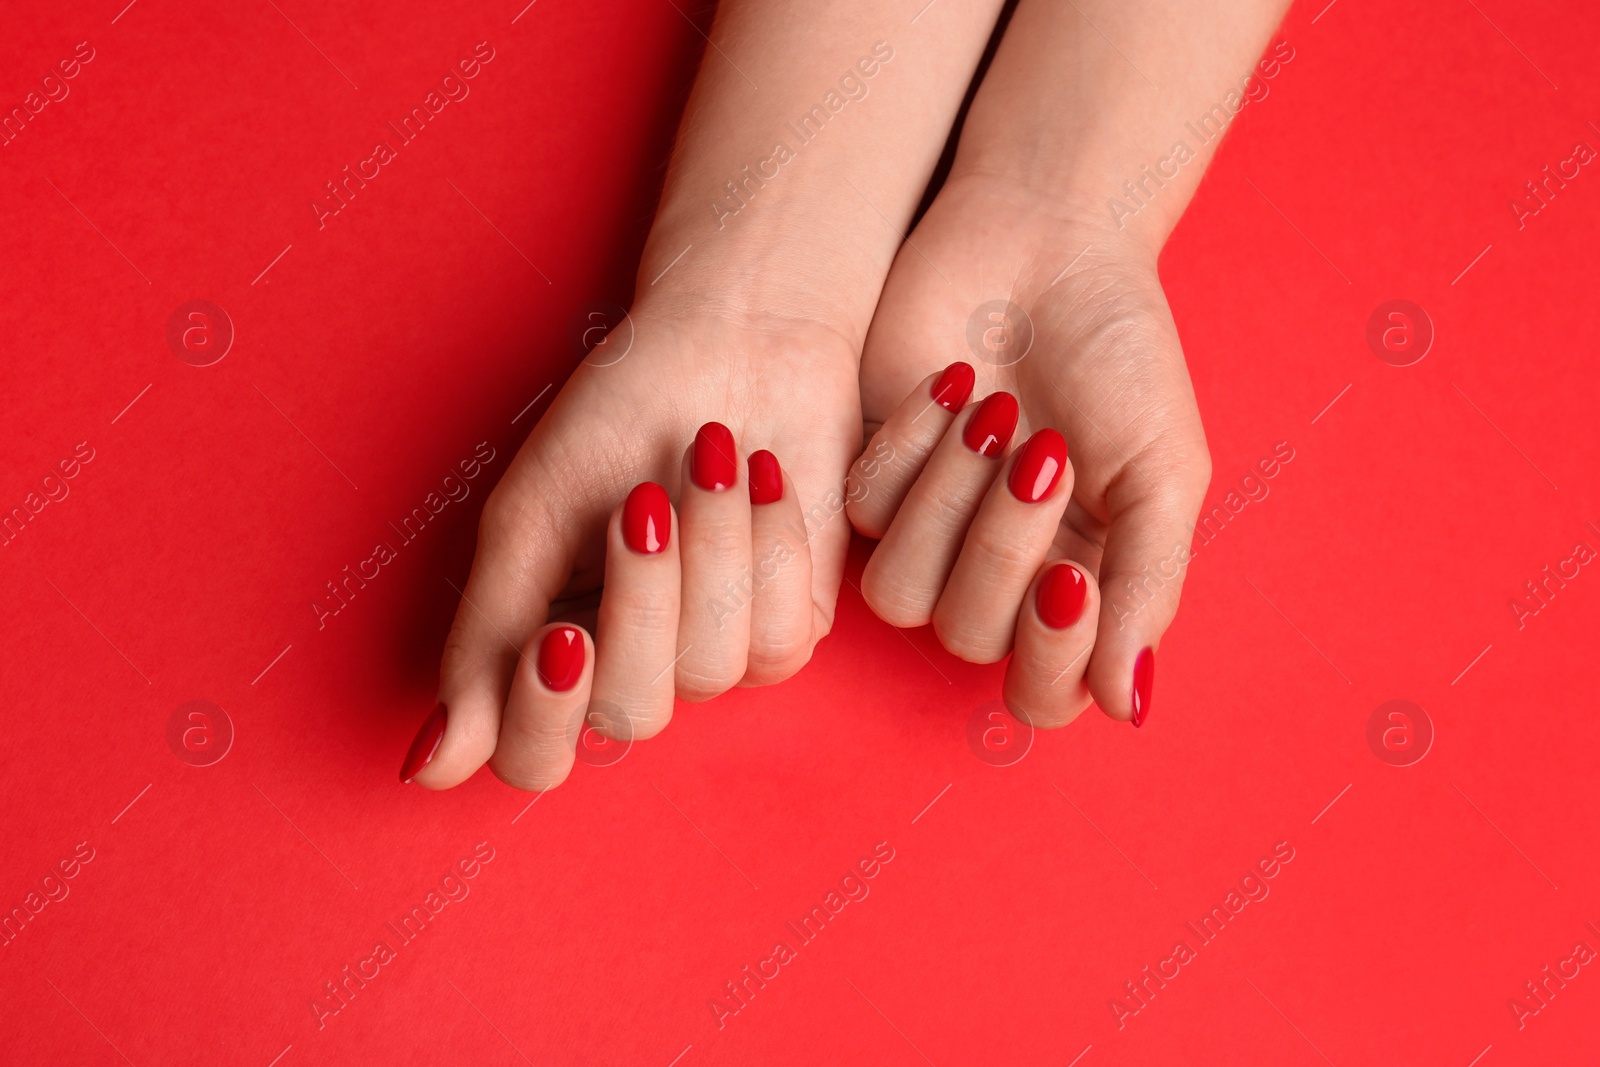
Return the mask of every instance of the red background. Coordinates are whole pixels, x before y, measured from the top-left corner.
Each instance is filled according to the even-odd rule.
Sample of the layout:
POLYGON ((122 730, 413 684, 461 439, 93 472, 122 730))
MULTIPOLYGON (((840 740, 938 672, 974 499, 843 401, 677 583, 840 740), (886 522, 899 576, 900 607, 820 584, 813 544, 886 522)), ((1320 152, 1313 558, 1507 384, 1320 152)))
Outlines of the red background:
POLYGON ((4 362, 0 505, 18 506, 80 441, 95 457, 1 552, 7 740, 0 752, 0 909, 18 908, 79 841, 95 855, 0 953, 4 1063, 428 1064, 1081 1063, 1579 1064, 1600 1038, 1600 972, 1587 966, 1519 1029, 1507 1001, 1583 942, 1600 949, 1593 673, 1600 579, 1588 565, 1520 629, 1508 602, 1581 541, 1600 549, 1593 349, 1600 178, 1588 167, 1520 230, 1509 200, 1581 140, 1600 148, 1596 17, 1575 0, 1536 10, 1502 1, 1299 5, 1282 30, 1297 55, 1242 114, 1162 263, 1214 452, 1216 503, 1283 440, 1296 456, 1198 557, 1162 658, 1154 715, 1139 734, 1092 713, 1003 768, 975 759, 966 724, 998 691, 1000 671, 957 663, 924 632, 896 635, 846 586, 836 631, 794 682, 681 709, 672 729, 610 768, 585 767, 535 806, 485 773, 443 796, 398 785, 394 770, 424 714, 485 492, 569 366, 569 323, 588 300, 624 300, 701 34, 666 0, 484 4, 210 5, 102 0, 9 11, 0 50, 0 102, 8 112, 82 39, 96 56, 0 155, 4 362), (499 452, 486 475, 321 631, 308 605, 483 440, 499 452), (435 122, 320 232, 307 203, 484 39, 497 56, 435 122), (1281 841, 1295 850, 1270 887, 1121 1029, 1108 1004, 1281 841), (895 851, 869 888, 720 1029, 707 1005, 881 841, 895 851), (310 1003, 483 840, 495 851, 470 889, 320 1028, 310 1003), (1421 304, 1438 334, 1425 360, 1404 369, 1380 363, 1363 338, 1372 309, 1395 297, 1421 304), (167 348, 167 317, 192 298, 221 304, 238 334, 225 360, 197 369, 167 348), (1421 763, 1395 768, 1368 748, 1367 719, 1391 698, 1422 706, 1437 735, 1421 763), (166 741, 173 710, 196 698, 222 706, 236 734, 220 763, 189 766, 166 741))

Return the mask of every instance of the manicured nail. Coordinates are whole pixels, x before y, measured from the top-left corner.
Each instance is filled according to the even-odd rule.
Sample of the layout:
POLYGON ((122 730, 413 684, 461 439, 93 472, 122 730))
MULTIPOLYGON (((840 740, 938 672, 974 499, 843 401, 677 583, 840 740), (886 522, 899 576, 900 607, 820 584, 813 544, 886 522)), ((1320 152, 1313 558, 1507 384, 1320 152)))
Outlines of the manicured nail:
POLYGON ((701 427, 694 441, 691 458, 691 479, 702 489, 717 491, 731 487, 737 479, 736 450, 732 433, 725 425, 710 421, 701 427))
POLYGON ((551 691, 562 692, 570 690, 576 685, 583 671, 585 662, 585 647, 582 633, 574 627, 562 626, 548 632, 541 642, 537 658, 537 670, 541 680, 551 691))
POLYGON ((955 413, 960 411, 967 403, 975 384, 975 374, 973 368, 965 362, 957 361, 946 368, 931 388, 932 399, 946 410, 955 413))
POLYGON ((1151 648, 1147 647, 1139 653, 1134 666, 1132 692, 1132 724, 1136 727, 1140 727, 1149 713, 1152 697, 1154 670, 1154 654, 1151 648))
POLYGON ((421 770, 429 764, 436 753, 447 726, 447 709, 443 703, 439 703, 424 723, 412 743, 400 769, 400 781, 409 784, 421 770))
POLYGON ((1019 410, 1016 398, 1008 392, 998 391, 986 397, 967 424, 963 432, 963 439, 969 449, 983 456, 992 457, 1000 454, 1009 442, 1017 425, 1019 410))
POLYGON ((1061 479, 1067 454, 1067 446, 1063 436, 1054 429, 1046 428, 1035 433, 1022 447, 1015 458, 1008 483, 1012 494, 1023 503, 1037 503, 1049 497, 1061 479))
POLYGON ((774 454, 766 450, 760 450, 751 454, 748 459, 748 473, 750 501, 752 505, 776 503, 783 498, 783 478, 781 468, 774 454))
POLYGON ((1046 572, 1040 583, 1037 593, 1037 610, 1042 621, 1052 629, 1061 630, 1072 626, 1081 616, 1086 600, 1087 584, 1081 572, 1074 566, 1063 564, 1052 568, 1046 572))
POLYGON ((658 554, 666 549, 670 540, 671 514, 670 501, 664 488, 653 482, 644 482, 636 486, 626 498, 621 523, 624 541, 631 550, 641 554, 658 554))

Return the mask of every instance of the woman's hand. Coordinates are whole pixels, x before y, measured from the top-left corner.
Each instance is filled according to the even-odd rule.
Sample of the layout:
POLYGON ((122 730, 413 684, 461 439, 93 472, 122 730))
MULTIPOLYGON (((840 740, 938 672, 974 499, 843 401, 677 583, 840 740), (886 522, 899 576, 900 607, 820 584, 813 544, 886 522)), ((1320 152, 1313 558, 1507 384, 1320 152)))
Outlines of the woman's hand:
POLYGON ((457 785, 487 761, 499 778, 518 788, 544 790, 567 777, 586 712, 589 726, 618 742, 649 738, 668 725, 675 697, 704 701, 736 685, 769 685, 797 671, 830 628, 848 535, 838 485, 861 440, 855 353, 849 342, 817 323, 664 317, 648 306, 635 309, 633 347, 615 364, 581 364, 525 443, 485 506, 474 563, 441 665, 440 707, 419 736, 401 776, 433 789, 457 785))
POLYGON ((803 5, 729 0, 719 5, 638 276, 633 349, 615 366, 581 365, 526 442, 485 508, 476 559, 442 661, 438 707, 413 744, 401 774, 433 789, 456 785, 487 761, 502 779, 524 789, 559 784, 571 767, 586 702, 593 727, 620 739, 645 737, 667 724, 674 695, 704 700, 734 685, 776 681, 799 668, 830 625, 849 532, 840 491, 849 460, 860 449, 859 351, 900 237, 928 181, 999 10, 1000 0, 938 5, 912 20, 899 0, 817 0, 803 5), (550 622, 578 609, 598 607, 594 636, 550 622), (678 505, 670 512, 644 482, 657 482, 678 505), (764 450, 755 465, 755 501, 748 456, 764 450))
MULTIPOLYGON (((932 622, 947 647, 970 660, 995 661, 1015 644, 1004 695, 1013 712, 1036 725, 1061 725, 1094 700, 1113 718, 1141 723, 1149 712, 1156 649, 1176 610, 1194 524, 1209 478, 1209 458, 1178 338, 1159 280, 1156 260, 1232 117, 1294 54, 1286 44, 1259 59, 1287 0, 1202 0, 1177 7, 1154 0, 1083 0, 1083 5, 1020 0, 964 123, 950 177, 896 259, 872 325, 862 365, 862 398, 867 421, 889 420, 880 433, 896 452, 880 491, 862 496, 867 467, 857 465, 850 514, 860 530, 884 535, 862 588, 882 617, 902 625, 932 622), (988 460, 941 463, 940 451, 960 454, 948 441, 922 466, 939 428, 889 414, 918 381, 954 359, 970 359, 977 370, 977 397, 1005 389, 1019 401, 1020 438, 1048 428, 1065 435, 1075 477, 1036 504, 1004 499, 1002 447, 988 460), (1083 580, 1081 607, 1069 624, 1078 582, 1057 566, 1029 584, 1041 562, 1070 557, 1083 580)), ((954 418, 964 433, 979 416, 965 413, 954 418)))
POLYGON ((1209 458, 1179 341, 1158 280, 1154 255, 1108 225, 1068 217, 1016 184, 981 176, 954 179, 945 186, 897 259, 872 326, 862 364, 862 407, 875 436, 851 471, 848 512, 857 531, 882 539, 863 575, 862 592, 879 617, 899 627, 932 624, 947 650, 972 662, 996 662, 1014 649, 1003 692, 1011 711, 1037 727, 1063 726, 1094 700, 1112 717, 1140 724, 1149 710, 1155 649, 1176 612, 1193 525, 1209 478, 1209 458))

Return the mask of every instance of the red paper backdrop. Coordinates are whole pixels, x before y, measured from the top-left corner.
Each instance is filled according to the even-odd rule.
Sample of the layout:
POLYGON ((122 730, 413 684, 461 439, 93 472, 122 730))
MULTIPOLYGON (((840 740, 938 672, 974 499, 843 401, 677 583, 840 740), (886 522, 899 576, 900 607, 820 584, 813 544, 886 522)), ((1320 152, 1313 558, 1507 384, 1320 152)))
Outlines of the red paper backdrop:
POLYGON ((1589 1063, 1600 1036, 1600 973, 1572 959, 1577 942, 1600 950, 1593 673, 1600 582, 1574 545, 1600 548, 1593 338, 1600 180, 1586 165, 1520 226, 1510 201, 1581 142, 1600 147, 1596 16, 1586 4, 1314 2, 1286 21, 1295 57, 1239 119, 1162 265, 1214 450, 1216 505, 1283 441, 1294 456, 1200 553, 1163 656, 1155 715, 1139 734, 1092 714, 998 768, 969 748, 969 722, 997 693, 1000 670, 957 663, 924 632, 892 633, 846 588, 836 630, 792 683, 682 709, 671 730, 612 767, 586 766, 535 806, 485 773, 444 796, 397 785, 394 768, 425 712, 483 496, 573 360, 566 332, 584 302, 624 298, 701 35, 671 2, 314 5, 96 1, 9 11, 0 44, 0 106, 17 107, 84 40, 94 55, 0 151, 4 365, 0 505, 52 499, 2 549, 7 740, 0 752, 0 908, 42 907, 0 946, 0 1060, 21 1064, 698 1064, 1589 1063), (308 605, 484 440, 496 451, 487 473, 320 631, 308 605), (448 109, 321 230, 307 204, 483 40, 495 56, 448 109), (1379 361, 1364 339, 1369 315, 1393 298, 1420 304, 1437 335, 1423 361, 1401 369, 1379 361), (237 334, 224 360, 201 369, 174 357, 167 321, 191 299, 221 306, 237 334), (1434 738, 1415 765, 1368 741, 1369 719, 1389 700, 1413 701, 1434 738), (875 851, 891 856, 816 937, 803 945, 790 928, 875 851), (489 856, 413 942, 390 930, 474 850, 489 856), (1277 848, 1284 862, 1211 942, 1190 929, 1277 848), (199 767, 183 704, 211 701, 211 744, 232 728, 222 761, 199 767), (763 966, 781 938, 797 957, 735 1002, 724 986, 763 966), (1524 590, 1548 565, 1569 574, 1537 603, 1524 590), (378 975, 327 1000, 346 966, 378 975), (1178 975, 1129 997, 1146 966, 1178 975))

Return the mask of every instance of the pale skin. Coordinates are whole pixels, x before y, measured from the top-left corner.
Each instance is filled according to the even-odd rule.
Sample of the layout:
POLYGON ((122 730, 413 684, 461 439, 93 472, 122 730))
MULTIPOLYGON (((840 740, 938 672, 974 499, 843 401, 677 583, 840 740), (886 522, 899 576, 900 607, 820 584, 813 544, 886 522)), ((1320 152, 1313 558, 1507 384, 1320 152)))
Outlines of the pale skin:
POLYGON ((1071 5, 1022 0, 966 119, 954 168, 926 215, 902 243, 1000 10, 995 0, 906 9, 904 3, 735 0, 720 7, 639 272, 632 349, 611 365, 581 364, 540 421, 485 506, 473 568, 440 666, 444 734, 413 780, 428 788, 451 788, 485 765, 515 788, 548 790, 569 774, 583 714, 600 733, 641 741, 668 725, 676 698, 705 701, 737 685, 775 684, 799 670, 831 627, 851 526, 883 538, 862 581, 867 602, 890 624, 932 624, 950 652, 983 663, 1011 655, 1003 695, 1014 713, 1039 726, 1064 725, 1093 700, 1113 719, 1131 718, 1134 658, 1158 644, 1176 610, 1182 572, 1130 601, 1123 585, 1187 545, 1209 475, 1209 458, 1175 329, 1156 274, 1156 256, 1196 186, 1215 140, 1117 226, 1105 204, 1253 68, 1286 3, 1071 5), (1033 320, 1032 348, 1008 367, 976 358, 966 342, 968 318, 989 299, 1011 300, 1033 320), (1042 501, 1023 503, 1006 488, 1018 445, 1042 427, 1064 436, 1071 464, 1042 501), (1017 396, 1021 422, 1008 447, 983 458, 958 440, 982 399, 1001 389, 1017 396), (636 551, 623 498, 645 480, 661 484, 673 506, 660 551, 636 551), (1049 626, 1037 600, 1048 570, 1072 565, 1086 607, 1071 625, 1049 626), (947 363, 965 359, 977 370, 973 405, 953 413, 929 402, 929 390, 947 363), (747 457, 760 448, 781 463, 781 496, 751 489, 747 457), (546 677, 541 650, 553 633, 578 652, 570 677, 546 677), (802 143, 790 127, 837 89, 825 128, 802 143), (690 442, 711 421, 731 429, 731 446, 697 450, 690 442), (724 186, 758 164, 765 183, 745 182, 736 214, 724 186), (734 474, 703 488, 720 455, 734 474), (791 149, 773 177, 775 141, 791 149))

